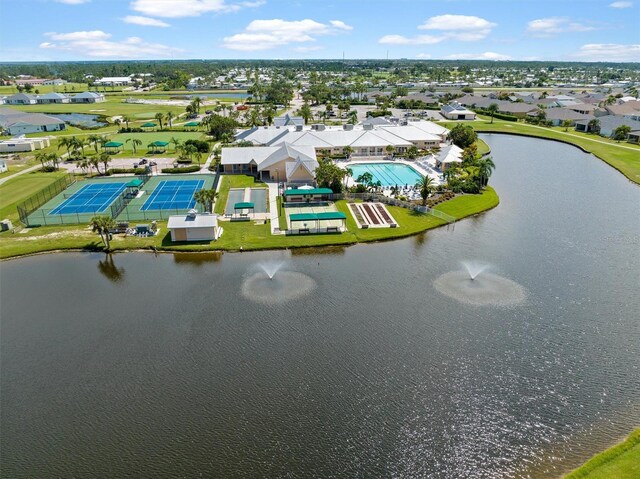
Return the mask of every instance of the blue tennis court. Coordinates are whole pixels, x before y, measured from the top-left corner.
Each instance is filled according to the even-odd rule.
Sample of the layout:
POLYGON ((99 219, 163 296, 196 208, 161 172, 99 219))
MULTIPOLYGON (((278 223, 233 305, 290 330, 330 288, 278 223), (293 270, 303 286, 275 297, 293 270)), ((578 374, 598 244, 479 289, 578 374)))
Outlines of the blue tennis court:
POLYGON ((150 196, 141 208, 141 211, 171 209, 183 209, 185 210, 194 208, 196 204, 194 197, 195 192, 203 188, 204 180, 163 180, 158 185, 150 196))
POLYGON ((65 200, 58 206, 51 211, 48 215, 54 215, 84 213, 100 213, 107 209, 121 193, 126 189, 126 182, 115 182, 113 183, 95 183, 86 185, 76 192, 69 195, 65 195, 65 200))

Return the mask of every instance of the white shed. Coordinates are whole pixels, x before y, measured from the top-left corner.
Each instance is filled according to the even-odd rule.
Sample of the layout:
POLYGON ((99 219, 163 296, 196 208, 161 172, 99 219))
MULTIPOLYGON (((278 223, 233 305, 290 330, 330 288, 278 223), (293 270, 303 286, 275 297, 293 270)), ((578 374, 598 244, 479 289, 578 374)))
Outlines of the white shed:
POLYGON ((213 214, 197 214, 193 210, 185 215, 170 216, 168 220, 168 228, 171 234, 171 239, 174 242, 189 241, 206 241, 217 240, 221 232, 217 220, 217 215, 213 214))

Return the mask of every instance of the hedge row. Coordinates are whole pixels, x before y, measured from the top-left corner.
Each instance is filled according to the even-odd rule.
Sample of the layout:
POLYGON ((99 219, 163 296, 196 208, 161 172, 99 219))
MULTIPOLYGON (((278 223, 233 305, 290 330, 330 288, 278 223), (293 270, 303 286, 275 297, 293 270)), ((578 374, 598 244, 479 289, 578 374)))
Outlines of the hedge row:
POLYGON ((162 171, 164 173, 173 174, 190 173, 195 172, 200 170, 200 166, 196 165, 191 166, 178 168, 163 168, 162 171))
POLYGON ((146 174, 147 170, 146 168, 112 168, 107 171, 107 175, 118 174, 127 174, 132 173, 138 175, 146 174))
MULTIPOLYGON (((497 112, 493 114, 494 118, 501 119, 507 121, 517 122, 518 121, 518 117, 511 115, 510 115, 497 112)), ((477 108, 473 110, 475 111, 488 116, 492 116, 491 115, 486 109, 477 108)))

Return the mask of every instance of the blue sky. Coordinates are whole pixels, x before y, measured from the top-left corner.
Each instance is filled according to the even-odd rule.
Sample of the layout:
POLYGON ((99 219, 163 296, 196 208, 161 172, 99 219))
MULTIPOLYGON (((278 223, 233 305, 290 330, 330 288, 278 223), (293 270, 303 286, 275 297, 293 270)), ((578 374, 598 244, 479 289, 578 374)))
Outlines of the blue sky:
POLYGON ((596 61, 640 61, 640 0, 438 0, 74 0, 0 0, 3 21, 0 36, 0 61, 171 59, 250 59, 343 58, 393 58, 596 61))

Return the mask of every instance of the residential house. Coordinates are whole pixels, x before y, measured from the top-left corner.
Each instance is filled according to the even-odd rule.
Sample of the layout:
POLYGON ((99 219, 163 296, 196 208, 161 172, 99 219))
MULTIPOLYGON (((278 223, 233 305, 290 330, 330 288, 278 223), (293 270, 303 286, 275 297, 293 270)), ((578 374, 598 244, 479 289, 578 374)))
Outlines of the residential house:
MULTIPOLYGON (((640 130, 640 121, 619 116, 607 115, 597 118, 599 125, 599 135, 606 137, 610 137, 616 128, 622 125, 626 125, 630 127, 632 132, 640 130)), ((589 132, 589 121, 576 121, 576 131, 589 132)))
POLYGON ((39 113, 27 113, 0 107, 0 127, 7 135, 20 135, 33 133, 64 130, 66 126, 65 122, 55 117, 39 113))
POLYGON ((93 103, 104 102, 105 98, 103 94, 97 92, 88 91, 79 93, 71 97, 71 103, 93 103))
POLYGON ((133 84, 134 80, 130 77, 104 77, 93 81, 93 84, 97 86, 127 86, 133 84))
POLYGON ((37 103, 37 97, 34 95, 22 93, 17 93, 6 98, 5 103, 11 105, 29 105, 37 103))
POLYGON ((57 104, 70 103, 71 100, 69 96, 61 93, 52 92, 47 94, 41 95, 37 97, 37 103, 42 104, 53 104, 51 103, 57 104))
MULTIPOLYGON (((546 116, 546 120, 551 122, 553 126, 561 126, 564 121, 567 120, 571 121, 571 127, 578 121, 590 121, 596 117, 593 115, 586 115, 572 110, 568 108, 551 108, 543 110, 546 116)), ((533 117, 537 116, 540 113, 536 111, 528 114, 528 116, 533 117)))

